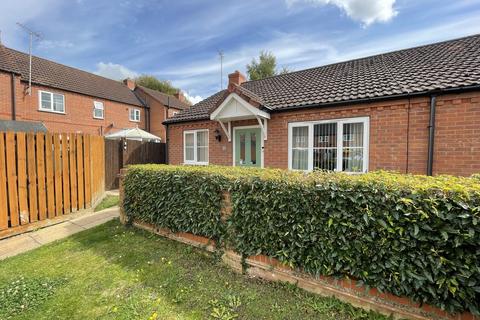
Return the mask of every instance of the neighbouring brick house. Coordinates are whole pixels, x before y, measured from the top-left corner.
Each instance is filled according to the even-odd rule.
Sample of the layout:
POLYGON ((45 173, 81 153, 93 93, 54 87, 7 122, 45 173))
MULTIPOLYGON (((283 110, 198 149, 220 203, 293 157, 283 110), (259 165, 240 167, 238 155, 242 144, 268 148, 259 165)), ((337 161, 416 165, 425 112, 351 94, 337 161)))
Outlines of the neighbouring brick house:
MULTIPOLYGON (((151 128, 157 131, 161 131, 165 111, 152 99, 143 100, 136 93, 134 81, 127 79, 123 83, 37 57, 32 56, 32 85, 31 96, 28 91, 29 73, 29 55, 6 47, 0 44, 0 120, 17 120, 42 122, 50 132, 78 132, 102 135, 108 134, 122 129, 138 127, 147 131, 151 128)), ((170 100, 171 104, 179 109, 185 105, 171 95, 170 100)))
POLYGON ((363 172, 380 169, 393 170, 406 173, 469 175, 480 171, 480 34, 469 37, 293 72, 256 81, 245 81, 245 77, 237 71, 229 76, 229 88, 215 94, 164 122, 168 127, 168 160, 170 164, 210 164, 269 167, 302 170, 322 169, 352 172, 363 172))
POLYGON ((174 96, 168 95, 159 91, 150 89, 142 86, 136 86, 134 89, 135 94, 149 107, 149 132, 159 137, 164 141, 166 141, 166 129, 162 122, 173 116, 182 110, 186 109, 190 106, 181 92, 176 93, 174 96))

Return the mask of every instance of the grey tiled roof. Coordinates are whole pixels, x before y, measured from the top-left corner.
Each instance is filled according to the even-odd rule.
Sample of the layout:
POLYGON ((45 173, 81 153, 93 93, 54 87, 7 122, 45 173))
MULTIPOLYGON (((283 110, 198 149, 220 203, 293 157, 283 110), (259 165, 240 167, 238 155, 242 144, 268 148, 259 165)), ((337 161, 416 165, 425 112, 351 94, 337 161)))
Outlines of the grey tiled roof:
POLYGON ((11 120, 0 120, 0 132, 6 131, 23 132, 47 132, 47 128, 45 126, 42 122, 25 121, 11 120))
POLYGON ((163 93, 157 90, 150 89, 142 86, 137 86, 137 89, 138 88, 151 96, 155 99, 159 101, 164 105, 167 106, 181 110, 185 109, 189 107, 189 104, 183 102, 178 99, 174 96, 163 93))
MULTIPOLYGON (((121 82, 102 77, 91 73, 53 62, 39 57, 33 56, 32 61, 32 82, 35 84, 43 85, 59 89, 114 101, 137 106, 144 106, 133 92, 121 82)), ((28 81, 29 75, 29 58, 28 54, 0 45, 0 70, 19 73, 23 81, 28 81)))
POLYGON ((178 114, 167 120, 163 123, 168 123, 184 121, 191 121, 208 119, 211 112, 218 104, 221 101, 229 94, 228 90, 222 90, 194 105, 187 109, 180 111, 178 114))
MULTIPOLYGON (((468 37, 357 59, 299 71, 255 81, 244 82, 241 86, 260 98, 264 106, 272 110, 277 110, 315 106, 334 103, 346 103, 353 101, 392 97, 399 95, 412 95, 440 89, 450 89, 480 85, 480 34, 468 37)), ((205 104, 212 105, 219 102, 221 96, 217 93, 187 110, 170 119, 169 122, 187 121, 193 119, 207 119, 209 114, 205 104)))

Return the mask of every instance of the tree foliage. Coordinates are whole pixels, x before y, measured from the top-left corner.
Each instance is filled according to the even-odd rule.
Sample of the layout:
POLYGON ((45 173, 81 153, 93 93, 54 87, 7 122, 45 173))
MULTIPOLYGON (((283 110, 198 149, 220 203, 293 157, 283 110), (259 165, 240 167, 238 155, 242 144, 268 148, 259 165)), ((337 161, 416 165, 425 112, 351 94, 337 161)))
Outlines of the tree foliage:
POLYGON ((262 50, 259 55, 258 62, 254 57, 251 62, 252 63, 246 65, 248 75, 250 80, 258 80, 273 76, 290 72, 288 68, 284 67, 280 70, 277 70, 276 58, 274 54, 266 50, 262 50))
POLYGON ((179 89, 173 86, 169 80, 161 80, 152 75, 148 75, 144 74, 134 79, 136 84, 150 89, 159 91, 169 95, 173 95, 179 91, 179 89))

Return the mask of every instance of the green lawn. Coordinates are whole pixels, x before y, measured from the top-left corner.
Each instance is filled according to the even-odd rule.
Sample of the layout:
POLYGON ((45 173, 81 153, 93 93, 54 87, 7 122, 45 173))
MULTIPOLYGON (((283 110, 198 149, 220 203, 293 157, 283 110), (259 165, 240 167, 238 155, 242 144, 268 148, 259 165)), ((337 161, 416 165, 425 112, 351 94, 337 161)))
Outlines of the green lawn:
POLYGON ((124 227, 115 220, 104 225, 78 234, 67 239, 0 262, 0 319, 104 319, 338 319, 385 319, 380 315, 366 312, 332 298, 324 298, 301 290, 291 285, 270 283, 237 274, 217 261, 211 254, 143 231, 124 227))
POLYGON ((103 210, 111 207, 116 206, 119 204, 119 196, 108 195, 96 206, 94 210, 95 212, 103 210))

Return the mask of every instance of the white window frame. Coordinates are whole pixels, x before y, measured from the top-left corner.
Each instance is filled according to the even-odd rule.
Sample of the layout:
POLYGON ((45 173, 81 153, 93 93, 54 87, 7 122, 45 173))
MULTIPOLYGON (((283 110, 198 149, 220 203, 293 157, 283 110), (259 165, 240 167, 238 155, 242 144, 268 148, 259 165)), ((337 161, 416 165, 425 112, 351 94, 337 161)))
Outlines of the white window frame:
POLYGON ((308 167, 306 171, 313 171, 313 151, 314 125, 318 124, 337 123, 337 162, 335 171, 342 171, 343 157, 343 125, 350 123, 364 123, 363 142, 364 142, 363 165, 362 172, 347 172, 345 173, 355 174, 368 172, 369 148, 369 132, 370 126, 369 117, 356 117, 352 118, 333 119, 317 121, 299 122, 292 122, 288 124, 288 166, 289 170, 299 170, 292 168, 292 163, 293 153, 292 146, 293 132, 292 128, 297 127, 308 127, 308 167))
POLYGON ((94 119, 104 119, 104 106, 103 102, 98 101, 94 101, 93 116, 94 119), (102 111, 102 115, 101 117, 97 117, 95 114, 96 109, 97 110, 101 110, 102 111))
POLYGON ((138 108, 130 108, 129 111, 129 121, 134 122, 140 122, 141 116, 141 110, 138 108), (132 119, 132 112, 133 110, 133 115, 134 117, 132 119), (137 116, 138 114, 138 118, 137 116))
POLYGON ((39 108, 38 109, 39 111, 55 113, 60 114, 65 114, 66 110, 65 101, 65 96, 62 94, 47 91, 39 90, 38 93, 39 108), (57 95, 62 97, 63 105, 63 111, 60 111, 54 110, 54 95, 57 95), (42 95, 43 93, 51 95, 50 96, 50 108, 43 108, 42 103, 42 95))
POLYGON ((183 138, 184 164, 197 165, 208 165, 209 163, 209 130, 207 129, 200 129, 196 130, 188 130, 184 131, 183 138), (197 133, 200 132, 207 132, 207 147, 206 145, 207 151, 206 153, 207 157, 207 161, 203 162, 204 161, 198 161, 198 156, 197 133), (189 134, 193 134, 194 138, 194 160, 187 160, 186 157, 186 135, 189 134))

